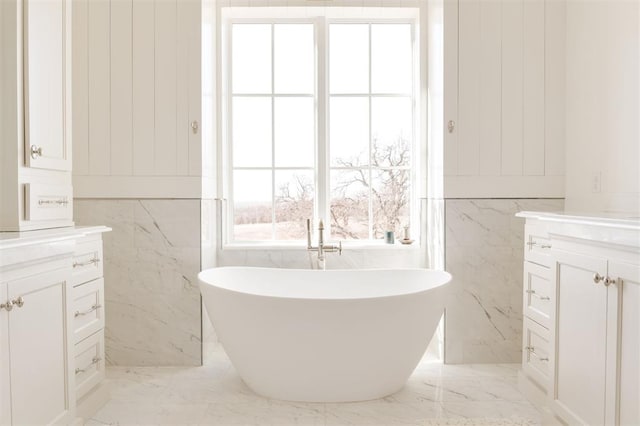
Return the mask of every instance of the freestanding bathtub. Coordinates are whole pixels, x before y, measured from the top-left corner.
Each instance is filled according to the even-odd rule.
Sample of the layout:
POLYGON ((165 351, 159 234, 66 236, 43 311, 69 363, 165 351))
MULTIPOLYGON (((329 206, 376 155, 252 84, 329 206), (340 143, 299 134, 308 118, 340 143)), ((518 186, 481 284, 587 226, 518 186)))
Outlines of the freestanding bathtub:
POLYGON ((221 267, 203 271, 199 275, 200 288, 206 308, 219 339, 244 382, 257 393, 269 398, 294 401, 327 402, 361 401, 384 397, 401 389, 421 359, 442 315, 444 307, 444 290, 451 277, 448 272, 422 269, 386 270, 303 270, 238 267, 221 267))

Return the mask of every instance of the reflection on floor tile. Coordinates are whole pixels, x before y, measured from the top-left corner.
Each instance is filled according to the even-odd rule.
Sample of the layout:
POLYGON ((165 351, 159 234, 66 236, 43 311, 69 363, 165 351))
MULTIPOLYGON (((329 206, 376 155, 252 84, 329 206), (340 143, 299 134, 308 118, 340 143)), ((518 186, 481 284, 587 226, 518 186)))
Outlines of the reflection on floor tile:
POLYGON ((85 425, 203 425, 308 426, 369 425, 373 426, 455 424, 476 425, 495 424, 540 425, 541 414, 525 400, 516 387, 517 365, 444 365, 432 363, 420 364, 405 387, 400 391, 383 399, 357 403, 304 403, 270 400, 254 394, 241 380, 220 346, 203 367, 176 368, 164 367, 108 368, 107 377, 111 383, 111 400, 85 425), (459 424, 455 419, 467 419, 459 424))

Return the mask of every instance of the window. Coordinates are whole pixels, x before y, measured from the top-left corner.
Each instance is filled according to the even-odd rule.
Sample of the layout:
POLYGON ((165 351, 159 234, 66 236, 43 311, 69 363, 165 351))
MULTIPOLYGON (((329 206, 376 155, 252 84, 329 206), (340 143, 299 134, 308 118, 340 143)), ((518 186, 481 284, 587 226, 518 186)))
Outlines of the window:
POLYGON ((227 56, 225 85, 227 96, 224 118, 225 128, 226 194, 230 201, 229 242, 305 240, 305 218, 323 219, 331 238, 346 240, 381 240, 388 229, 400 236, 404 227, 417 222, 416 183, 419 172, 416 168, 416 72, 414 19, 348 19, 334 20, 325 17, 320 19, 273 19, 229 20, 226 35, 227 56))

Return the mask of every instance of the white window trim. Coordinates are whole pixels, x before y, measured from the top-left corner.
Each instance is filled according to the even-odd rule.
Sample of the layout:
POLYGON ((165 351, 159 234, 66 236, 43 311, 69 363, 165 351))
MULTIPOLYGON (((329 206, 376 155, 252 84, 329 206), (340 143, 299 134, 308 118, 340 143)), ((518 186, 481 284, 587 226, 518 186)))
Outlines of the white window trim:
MULTIPOLYGON (((224 200, 220 249, 289 249, 306 247, 306 240, 294 240, 235 241, 228 237, 233 234, 233 159, 229 143, 232 139, 231 128, 232 95, 231 90, 231 27, 237 23, 262 23, 266 24, 313 23, 316 49, 315 68, 316 92, 312 95, 317 105, 314 166, 308 170, 315 169, 316 200, 314 204, 314 217, 325 219, 325 240, 330 234, 330 204, 328 198, 330 166, 328 156, 328 102, 331 96, 328 91, 329 60, 327 51, 329 25, 335 23, 408 23, 412 29, 414 89, 412 94, 386 94, 390 96, 411 96, 414 122, 412 150, 411 179, 411 211, 412 236, 416 241, 413 245, 385 244, 382 239, 343 240, 344 247, 382 249, 389 248, 420 249, 422 238, 418 235, 423 233, 423 201, 426 190, 426 163, 425 156, 427 149, 426 111, 422 111, 426 93, 427 81, 424 60, 426 54, 417 49, 427 50, 421 35, 427 22, 421 22, 422 7, 414 8, 364 7, 360 8, 328 7, 221 7, 220 11, 222 38, 219 47, 222 70, 219 81, 219 100, 218 119, 222 126, 222 142, 219 146, 218 165, 222 178, 218 180, 218 192, 224 200), (318 73, 321 68, 324 72, 318 73)), ((273 101, 278 95, 273 94, 274 64, 274 50, 272 45, 272 93, 268 95, 273 101)), ((379 95, 371 93, 371 75, 369 75, 369 93, 356 95, 369 98, 379 95)), ((272 176, 272 201, 275 196, 275 182, 272 176)), ((313 239, 317 238, 317 230, 313 228, 313 239)), ((371 218, 371 196, 370 198, 369 214, 371 218)), ((249 170, 261 168, 245 167, 249 170)), ((275 170, 273 160, 271 170, 275 170)), ((273 217, 272 226, 276 225, 273 217)))

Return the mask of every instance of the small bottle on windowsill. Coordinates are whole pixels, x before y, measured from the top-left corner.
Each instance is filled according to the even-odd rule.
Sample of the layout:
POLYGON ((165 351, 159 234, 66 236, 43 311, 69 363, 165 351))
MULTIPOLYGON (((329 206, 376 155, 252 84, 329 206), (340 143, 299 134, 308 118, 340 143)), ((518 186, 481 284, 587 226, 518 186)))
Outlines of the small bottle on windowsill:
POLYGON ((410 237, 409 230, 409 226, 404 226, 404 235, 402 240, 399 241, 403 244, 412 244, 414 240, 413 241, 410 237))

